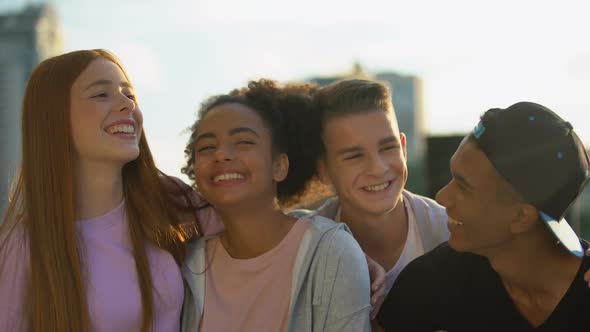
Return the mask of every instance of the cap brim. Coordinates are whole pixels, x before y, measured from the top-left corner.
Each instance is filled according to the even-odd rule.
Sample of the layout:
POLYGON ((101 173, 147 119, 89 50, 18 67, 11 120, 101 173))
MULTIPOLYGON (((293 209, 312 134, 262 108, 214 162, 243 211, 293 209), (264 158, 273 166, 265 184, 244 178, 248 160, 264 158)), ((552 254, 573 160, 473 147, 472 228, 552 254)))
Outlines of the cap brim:
POLYGON ((543 220, 548 226, 549 228, 559 241, 569 252, 578 257, 583 257, 584 254, 579 238, 564 218, 558 221, 543 212, 539 211, 540 215, 543 220))

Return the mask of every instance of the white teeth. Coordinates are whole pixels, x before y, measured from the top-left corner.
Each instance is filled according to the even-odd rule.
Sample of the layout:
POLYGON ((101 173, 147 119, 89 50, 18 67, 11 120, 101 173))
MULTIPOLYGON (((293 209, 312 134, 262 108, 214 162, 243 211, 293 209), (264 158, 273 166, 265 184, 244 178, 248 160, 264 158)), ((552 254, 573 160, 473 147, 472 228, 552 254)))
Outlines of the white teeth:
POLYGON ((216 182, 229 180, 242 179, 245 177, 240 174, 236 173, 226 173, 224 174, 219 175, 215 177, 214 177, 213 181, 216 182))
POLYGON ((449 217, 448 220, 449 224, 457 226, 462 226, 463 224, 464 223, 453 219, 449 217))
POLYGON ((121 125, 115 125, 108 128, 108 132, 111 134, 122 133, 129 134, 133 134, 135 131, 135 129, 133 125, 123 124, 121 125))
POLYGON ((380 191, 388 187, 389 183, 390 182, 386 182, 378 185, 368 186, 362 188, 368 191, 380 191))

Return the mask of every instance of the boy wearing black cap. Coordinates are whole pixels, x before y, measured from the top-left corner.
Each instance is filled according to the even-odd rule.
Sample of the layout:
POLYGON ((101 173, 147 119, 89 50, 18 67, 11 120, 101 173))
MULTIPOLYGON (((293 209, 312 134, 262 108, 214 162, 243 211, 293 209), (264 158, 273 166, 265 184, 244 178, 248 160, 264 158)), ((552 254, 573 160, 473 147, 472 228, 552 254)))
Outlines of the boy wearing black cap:
POLYGON ((387 331, 587 331, 590 327, 590 291, 583 279, 584 272, 590 268, 590 258, 583 255, 589 244, 577 237, 564 218, 569 207, 580 193, 589 177, 589 160, 583 145, 570 124, 545 107, 533 103, 521 102, 504 109, 491 109, 483 115, 479 124, 462 142, 450 162, 453 180, 437 194, 437 201, 447 209, 451 235, 449 241, 409 264, 396 281, 378 316, 379 323, 387 331))

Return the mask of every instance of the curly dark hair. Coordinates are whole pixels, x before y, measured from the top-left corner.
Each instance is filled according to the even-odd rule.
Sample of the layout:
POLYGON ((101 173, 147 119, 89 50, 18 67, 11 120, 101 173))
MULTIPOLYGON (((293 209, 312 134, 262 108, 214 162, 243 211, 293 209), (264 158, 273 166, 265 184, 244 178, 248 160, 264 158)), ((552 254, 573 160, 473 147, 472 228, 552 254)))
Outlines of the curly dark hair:
POLYGON ((313 127, 308 125, 308 120, 312 111, 312 97, 316 89, 316 85, 304 83, 294 83, 280 86, 275 80, 261 79, 256 81, 251 81, 243 88, 233 90, 228 94, 212 96, 203 102, 198 112, 198 120, 190 127, 191 135, 184 150, 186 163, 181 172, 187 175, 194 185, 195 178, 194 165, 195 160, 194 145, 200 122, 210 110, 218 106, 229 103, 238 103, 251 109, 259 115, 270 132, 273 157, 285 152, 289 159, 289 169, 287 177, 277 185, 277 197, 281 205, 292 204, 299 200, 316 174, 316 165, 315 158, 318 154, 317 147, 311 140, 313 127))

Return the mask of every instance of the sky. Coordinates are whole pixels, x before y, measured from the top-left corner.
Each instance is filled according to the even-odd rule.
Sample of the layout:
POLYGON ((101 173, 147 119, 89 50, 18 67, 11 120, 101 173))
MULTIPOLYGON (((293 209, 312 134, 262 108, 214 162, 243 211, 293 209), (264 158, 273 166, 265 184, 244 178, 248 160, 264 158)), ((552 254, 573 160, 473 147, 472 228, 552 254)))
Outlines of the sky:
MULTIPOLYGON (((153 153, 160 168, 167 173, 179 176, 187 134, 185 130, 195 120, 198 106, 205 97, 245 85, 248 80, 264 77, 285 81, 302 80, 313 76, 338 74, 349 71, 356 60, 368 71, 389 71, 418 76, 422 79, 426 130, 433 135, 465 133, 474 127, 480 114, 491 107, 505 107, 522 100, 538 102, 554 110, 571 123, 586 144, 590 144, 590 122, 587 115, 590 108, 590 18, 590 1, 500 0, 490 1, 468 0, 405 0, 365 0, 361 1, 321 0, 282 1, 278 0, 166 0, 52 0, 61 22, 65 51, 93 48, 105 48, 115 53, 122 61, 134 85, 144 116, 144 127, 153 153)), ((15 10, 40 0, 0 0, 0 11, 15 10)))

